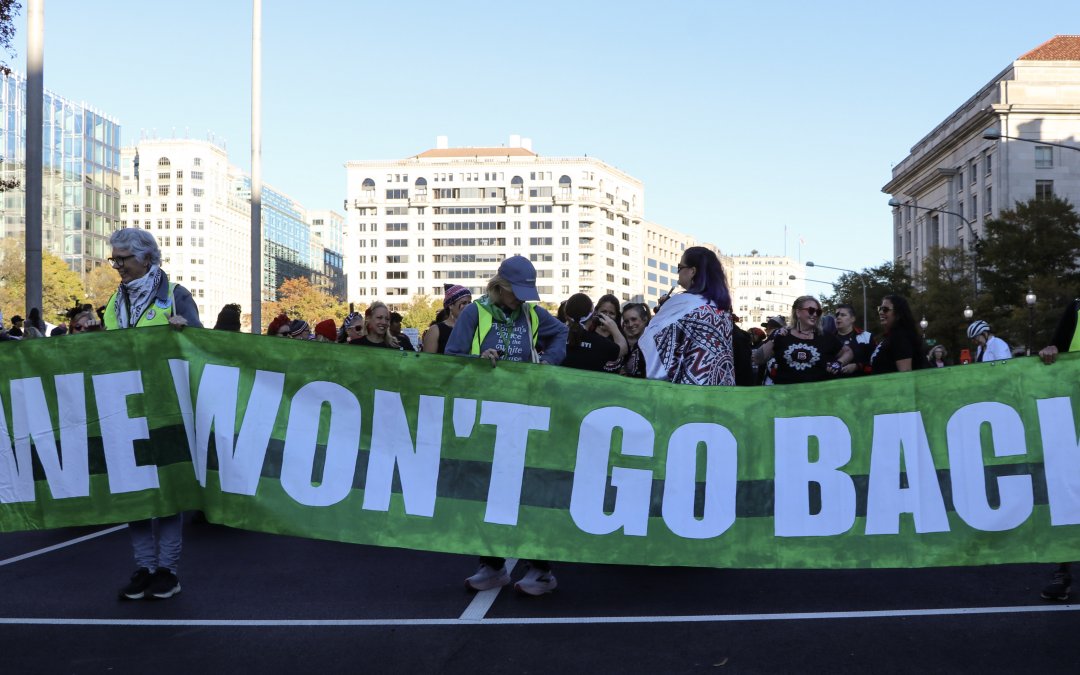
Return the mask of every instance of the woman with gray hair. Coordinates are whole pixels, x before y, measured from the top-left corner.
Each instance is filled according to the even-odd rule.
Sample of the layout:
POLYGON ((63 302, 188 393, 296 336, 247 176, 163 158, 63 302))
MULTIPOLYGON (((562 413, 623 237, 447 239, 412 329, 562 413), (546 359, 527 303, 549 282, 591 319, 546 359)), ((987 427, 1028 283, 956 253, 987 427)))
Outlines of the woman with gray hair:
MULTIPOLYGON (((109 239, 113 254, 107 259, 120 276, 120 285, 106 305, 103 322, 107 330, 170 325, 179 329, 186 325, 202 328, 198 310, 188 290, 169 281, 167 275, 160 268, 161 254, 153 235, 147 231, 132 228, 114 231, 109 239)), ((119 593, 121 599, 163 599, 171 597, 181 590, 177 572, 182 542, 182 512, 171 516, 153 518, 128 524, 137 569, 126 586, 119 593)))

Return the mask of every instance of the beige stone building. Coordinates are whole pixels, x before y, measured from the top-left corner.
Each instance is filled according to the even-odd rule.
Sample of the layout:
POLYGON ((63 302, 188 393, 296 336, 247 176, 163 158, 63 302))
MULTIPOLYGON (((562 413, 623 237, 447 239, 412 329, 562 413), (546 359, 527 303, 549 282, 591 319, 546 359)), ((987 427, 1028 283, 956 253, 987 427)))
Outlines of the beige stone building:
POLYGON ((891 181, 881 189, 892 196, 893 213, 894 259, 908 263, 913 272, 919 272, 929 250, 935 246, 968 246, 984 232, 985 221, 1020 201, 1055 195, 1080 203, 1080 35, 1058 35, 1025 54, 1003 70, 911 148, 910 154, 894 167, 891 181))

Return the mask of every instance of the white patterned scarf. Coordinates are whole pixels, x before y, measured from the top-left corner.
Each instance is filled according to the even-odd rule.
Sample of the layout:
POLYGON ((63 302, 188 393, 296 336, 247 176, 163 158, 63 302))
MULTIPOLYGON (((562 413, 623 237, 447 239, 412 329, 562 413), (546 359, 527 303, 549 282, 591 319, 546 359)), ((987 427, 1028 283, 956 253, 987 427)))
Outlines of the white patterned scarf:
POLYGON ((157 264, 151 266, 147 273, 141 277, 126 283, 121 283, 119 291, 116 295, 115 311, 119 328, 125 328, 134 327, 153 299, 155 290, 163 274, 157 264))

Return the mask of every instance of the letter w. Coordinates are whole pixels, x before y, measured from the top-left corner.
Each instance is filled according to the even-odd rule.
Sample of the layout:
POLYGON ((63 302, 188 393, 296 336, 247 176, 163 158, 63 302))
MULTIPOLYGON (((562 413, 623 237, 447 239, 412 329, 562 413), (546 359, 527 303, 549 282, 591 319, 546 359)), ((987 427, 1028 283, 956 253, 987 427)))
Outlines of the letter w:
POLYGON ((233 445, 240 374, 239 368, 207 364, 204 368, 198 386, 198 395, 193 407, 188 361, 170 359, 169 363, 183 419, 196 477, 201 485, 206 486, 207 458, 210 434, 213 429, 219 468, 219 482, 223 492, 247 495, 256 494, 263 463, 283 393, 284 373, 257 370, 239 434, 233 445))

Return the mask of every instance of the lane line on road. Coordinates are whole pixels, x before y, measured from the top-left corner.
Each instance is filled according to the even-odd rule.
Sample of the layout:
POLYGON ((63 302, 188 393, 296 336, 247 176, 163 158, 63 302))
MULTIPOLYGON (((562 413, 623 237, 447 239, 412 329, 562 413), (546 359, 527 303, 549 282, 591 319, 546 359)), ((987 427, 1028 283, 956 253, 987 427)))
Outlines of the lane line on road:
POLYGON ((3 560, 0 560, 0 566, 4 566, 77 544, 110 534, 117 531, 127 528, 127 524, 123 524, 92 533, 87 535, 53 545, 3 560))
MULTIPOLYGON (((484 619, 503 587, 495 588, 477 592, 470 603, 459 618, 460 621, 476 621, 484 619)), ((506 559, 505 565, 511 576, 519 560, 515 558, 506 559)))
POLYGON ((0 625, 189 627, 365 627, 511 625, 637 624, 831 620, 844 619, 963 616, 1065 612, 1080 611, 1080 604, 1061 605, 894 610, 710 615, 654 616, 543 617, 492 618, 467 620, 459 619, 292 619, 270 620, 240 619, 120 619, 0 617, 0 625))

